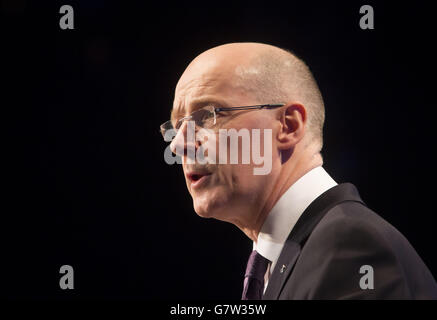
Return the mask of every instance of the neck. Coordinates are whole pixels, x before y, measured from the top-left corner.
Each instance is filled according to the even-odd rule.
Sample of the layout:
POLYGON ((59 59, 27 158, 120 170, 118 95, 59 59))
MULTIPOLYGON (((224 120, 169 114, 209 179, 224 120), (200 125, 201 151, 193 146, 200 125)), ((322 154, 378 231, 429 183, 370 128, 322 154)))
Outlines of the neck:
POLYGON ((275 186, 265 202, 265 203, 252 226, 245 228, 241 228, 244 233, 253 241, 257 242, 259 232, 269 213, 279 199, 295 182, 311 170, 323 164, 322 158, 319 152, 313 147, 309 146, 303 150, 296 150, 295 154, 282 164, 280 173, 275 183, 275 186))

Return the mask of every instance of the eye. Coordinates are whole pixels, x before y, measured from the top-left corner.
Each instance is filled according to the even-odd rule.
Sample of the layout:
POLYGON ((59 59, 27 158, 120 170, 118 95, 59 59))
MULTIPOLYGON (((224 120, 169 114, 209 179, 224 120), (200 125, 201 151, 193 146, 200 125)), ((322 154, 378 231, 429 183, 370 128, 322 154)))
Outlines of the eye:
POLYGON ((199 112, 199 118, 202 120, 206 120, 210 119, 213 115, 213 113, 208 110, 201 110, 201 112, 199 112))
POLYGON ((211 111, 207 109, 201 109, 191 114, 192 118, 196 123, 198 125, 204 125, 204 124, 209 122, 210 120, 214 118, 214 113, 211 111))

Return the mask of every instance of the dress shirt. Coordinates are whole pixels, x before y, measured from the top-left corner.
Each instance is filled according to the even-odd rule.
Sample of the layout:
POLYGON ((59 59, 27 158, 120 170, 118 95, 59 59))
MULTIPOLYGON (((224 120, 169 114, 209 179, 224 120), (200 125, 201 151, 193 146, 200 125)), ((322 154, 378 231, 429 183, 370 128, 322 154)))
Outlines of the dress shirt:
POLYGON ((269 213, 261 228, 257 238, 257 242, 253 242, 253 249, 258 251, 261 255, 271 261, 265 275, 265 281, 264 292, 267 286, 269 277, 273 271, 284 244, 294 226, 305 209, 317 198, 323 193, 337 184, 321 165, 309 171, 295 182, 279 199, 269 213))

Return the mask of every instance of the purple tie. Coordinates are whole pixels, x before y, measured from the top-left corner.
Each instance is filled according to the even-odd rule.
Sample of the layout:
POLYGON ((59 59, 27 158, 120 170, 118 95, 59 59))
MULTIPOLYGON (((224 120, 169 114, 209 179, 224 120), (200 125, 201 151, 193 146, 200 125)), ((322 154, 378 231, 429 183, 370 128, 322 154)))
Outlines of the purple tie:
POLYGON ((242 296, 242 300, 261 300, 263 294, 264 286, 264 276, 266 272, 268 266, 269 260, 265 258, 255 250, 253 250, 249 258, 247 265, 244 282, 244 287, 242 296))

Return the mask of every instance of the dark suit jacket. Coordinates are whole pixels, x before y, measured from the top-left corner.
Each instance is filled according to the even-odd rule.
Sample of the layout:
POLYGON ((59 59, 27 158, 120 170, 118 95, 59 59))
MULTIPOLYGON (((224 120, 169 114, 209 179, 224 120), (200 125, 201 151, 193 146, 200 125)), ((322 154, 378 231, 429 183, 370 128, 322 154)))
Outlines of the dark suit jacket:
POLYGON ((367 207, 361 199, 355 186, 345 182, 330 189, 314 200, 304 212, 292 230, 283 248, 269 281, 263 299, 429 299, 437 299, 437 285, 431 273, 405 237, 391 225, 367 207), (361 289, 360 278, 367 277, 363 280, 368 286, 370 273, 360 273, 360 269, 364 264, 373 267, 373 289, 361 289))

